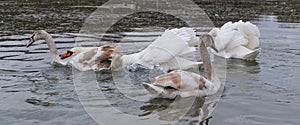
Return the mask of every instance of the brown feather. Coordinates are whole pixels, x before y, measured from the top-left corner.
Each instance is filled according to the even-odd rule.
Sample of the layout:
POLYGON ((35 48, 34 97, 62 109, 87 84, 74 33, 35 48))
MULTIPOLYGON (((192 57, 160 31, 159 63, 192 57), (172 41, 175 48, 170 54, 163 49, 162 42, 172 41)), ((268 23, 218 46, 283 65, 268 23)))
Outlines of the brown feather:
POLYGON ((202 76, 200 76, 199 83, 199 89, 202 90, 205 88, 206 88, 205 83, 205 82, 202 76))
POLYGON ((178 89, 180 88, 181 80, 181 78, 180 73, 176 72, 177 71, 172 71, 172 72, 158 76, 156 80, 153 84, 155 85, 166 86, 165 83, 166 82, 170 80, 173 82, 178 89))
POLYGON ((82 58, 80 60, 79 58, 79 63, 84 63, 82 64, 87 63, 85 62, 91 60, 93 56, 97 53, 98 49, 99 48, 95 48, 93 49, 92 49, 84 53, 82 58))

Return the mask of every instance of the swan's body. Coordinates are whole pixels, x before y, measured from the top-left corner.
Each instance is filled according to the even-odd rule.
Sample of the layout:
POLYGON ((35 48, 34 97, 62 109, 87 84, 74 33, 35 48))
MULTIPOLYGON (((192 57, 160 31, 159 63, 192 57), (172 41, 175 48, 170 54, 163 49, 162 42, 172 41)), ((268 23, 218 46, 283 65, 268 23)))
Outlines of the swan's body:
POLYGON ((201 64, 200 62, 193 62, 179 57, 180 55, 193 52, 195 49, 194 47, 190 47, 189 44, 194 42, 198 40, 194 31, 190 28, 181 28, 179 29, 174 29, 170 30, 168 29, 159 37, 146 48, 140 52, 128 55, 123 55, 121 58, 123 65, 126 65, 136 63, 140 64, 147 67, 151 69, 155 66, 158 65, 163 65, 164 68, 169 68, 163 70, 176 69, 186 69, 196 65, 201 64), (176 67, 172 65, 176 63, 180 65, 176 67), (176 60, 175 58, 181 58, 176 60))
POLYGON ((201 65, 204 63, 202 62, 198 62, 192 61, 179 57, 175 56, 177 57, 175 57, 169 61, 161 64, 162 65, 160 65, 163 70, 170 70, 185 69, 189 69, 199 65, 201 65))
MULTIPOLYGON (((66 65, 69 64, 73 66, 77 69, 81 71, 92 70, 90 69, 96 70, 100 70, 104 68, 104 64, 101 63, 101 61, 105 61, 105 63, 114 51, 115 46, 111 46, 91 47, 75 47, 66 53, 59 55, 53 38, 52 38, 50 34, 43 30, 36 30, 30 39, 29 44, 28 42, 27 47, 31 46, 35 41, 40 40, 45 40, 50 50, 50 52, 52 56, 52 63, 57 63, 62 65, 66 65), (71 56, 71 55, 75 56, 68 62, 67 63, 60 60, 68 57, 71 56)), ((106 67, 109 68, 111 67, 106 67)))
POLYGON ((218 28, 214 28, 208 33, 212 36, 215 37, 215 43, 216 49, 220 52, 213 52, 215 55, 220 56, 226 58, 235 58, 247 60, 254 60, 259 53, 260 53, 259 42, 260 32, 258 28, 253 24, 249 22, 238 21, 240 22, 231 23, 233 22, 228 22, 221 27, 220 29, 218 28))
MULTIPOLYGON (((106 46, 94 47, 87 48, 79 47, 75 47, 69 50, 69 51, 74 53, 78 53, 79 54, 74 54, 74 56, 69 62, 72 66, 81 71, 85 71, 93 69, 94 70, 98 70, 107 69, 111 68, 110 64, 111 62, 109 59, 112 55, 114 52, 115 46, 110 46, 104 45, 106 46)), ((62 53, 61 55, 63 55, 62 53)))
POLYGON ((151 94, 155 94, 157 97, 164 98, 173 98, 179 95, 183 97, 192 96, 202 96, 211 95, 217 92, 221 86, 220 82, 214 73, 214 72, 211 65, 210 57, 207 50, 206 46, 211 47, 215 46, 214 45, 213 41, 211 36, 207 35, 203 35, 201 36, 200 37, 200 43, 199 48, 205 71, 207 75, 207 78, 198 74, 180 70, 173 71, 169 73, 158 76, 153 84, 146 83, 142 83, 142 84, 151 94))

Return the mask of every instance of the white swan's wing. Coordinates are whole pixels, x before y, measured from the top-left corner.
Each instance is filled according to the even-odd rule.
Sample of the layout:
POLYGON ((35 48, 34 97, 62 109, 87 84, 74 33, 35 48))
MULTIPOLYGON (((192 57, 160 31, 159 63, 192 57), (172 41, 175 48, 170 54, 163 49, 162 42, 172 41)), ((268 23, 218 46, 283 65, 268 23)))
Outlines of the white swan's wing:
POLYGON ((234 30, 234 31, 231 32, 231 34, 226 35, 231 39, 227 39, 230 41, 227 41, 227 43, 224 49, 229 50, 234 48, 238 46, 243 46, 247 45, 248 41, 240 32, 234 30))
POLYGON ((179 55, 189 53, 195 50, 195 48, 189 46, 188 42, 194 42, 199 40, 196 36, 195 32, 190 28, 181 28, 179 29, 174 29, 170 30, 168 29, 159 37, 155 40, 146 48, 142 51, 141 52, 129 55, 124 55, 122 58, 123 64, 129 64, 136 63, 140 64, 149 68, 153 68, 155 65, 159 65, 167 62, 179 55))
POLYGON ((259 51, 253 50, 259 46, 259 39, 260 33, 257 27, 253 24, 249 22, 244 22, 240 20, 239 22, 234 22, 236 23, 229 22, 223 25, 218 33, 215 39, 215 45, 219 52, 217 53, 213 53, 217 55, 226 58, 238 58, 243 59, 252 60, 258 55, 259 51), (249 54, 247 57, 245 55, 249 54))
POLYGON ((240 23, 238 27, 238 31, 242 33, 245 37, 247 40, 248 38, 248 42, 246 46, 246 47, 250 49, 253 49, 259 46, 259 42, 260 32, 256 25, 253 24, 249 22, 245 22, 247 23, 240 23))
POLYGON ((226 23, 222 26, 221 26, 220 30, 232 30, 234 27, 233 23, 230 21, 226 23))
POLYGON ((184 27, 182 28, 177 29, 177 28, 169 30, 169 31, 174 33, 176 35, 182 38, 182 40, 186 42, 191 45, 192 44, 196 43, 197 45, 199 40, 196 36, 196 35, 195 31, 191 28, 184 27))
POLYGON ((243 35, 236 30, 220 30, 215 39, 215 47, 220 51, 227 50, 233 48, 237 46, 246 45, 247 43, 247 42, 243 35))
POLYGON ((243 46, 239 46, 237 47, 232 49, 228 51, 228 54, 232 55, 229 57, 232 58, 236 58, 248 60, 254 60, 257 55, 259 54, 260 50, 261 49, 253 50, 249 49, 243 46))
POLYGON ((170 70, 180 69, 183 70, 188 69, 194 67, 199 67, 197 66, 203 64, 203 62, 199 62, 191 61, 180 57, 176 57, 167 62, 161 64, 162 67, 164 67, 165 71, 170 70))
POLYGON ((166 88, 159 86, 155 86, 155 85, 143 82, 142 84, 145 89, 152 94, 153 97, 155 98, 159 97, 157 98, 164 98, 173 99, 178 95, 180 95, 178 90, 170 88, 166 88))
POLYGON ((190 36, 186 33, 176 32, 175 33, 171 30, 168 30, 168 29, 161 35, 163 36, 159 37, 144 50, 142 54, 139 54, 139 60, 136 62, 150 68, 151 67, 154 65, 160 64, 168 61, 174 58, 175 56, 180 54, 186 48, 188 48, 188 45, 186 41, 184 40, 190 40, 190 36))
POLYGON ((243 33, 242 33, 237 29, 244 23, 240 21, 241 22, 234 22, 236 23, 229 22, 225 23, 220 29, 220 30, 217 34, 216 38, 215 39, 216 47, 219 51, 231 49, 237 46, 246 45, 248 44, 248 42, 243 33))
POLYGON ((191 53, 197 50, 196 47, 185 47, 182 51, 181 53, 180 51, 180 54, 177 55, 182 55, 186 54, 191 53))

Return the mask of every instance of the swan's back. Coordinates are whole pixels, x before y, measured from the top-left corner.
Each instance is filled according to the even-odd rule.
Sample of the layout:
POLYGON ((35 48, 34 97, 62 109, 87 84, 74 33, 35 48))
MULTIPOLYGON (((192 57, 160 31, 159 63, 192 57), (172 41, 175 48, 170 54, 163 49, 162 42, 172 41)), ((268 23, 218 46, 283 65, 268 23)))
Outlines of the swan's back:
POLYGON ((260 51, 260 49, 256 49, 259 47, 259 42, 260 32, 256 25, 253 24, 249 22, 244 22, 240 20, 239 22, 231 23, 233 22, 228 22, 223 25, 219 30, 215 30, 215 29, 211 30, 210 34, 215 34, 215 45, 219 52, 214 52, 214 54, 225 58, 238 58, 248 60, 254 60, 260 51))
MULTIPOLYGON (((92 70, 100 70, 104 67, 110 67, 103 64, 107 64, 105 63, 100 63, 103 62, 108 61, 108 58, 111 57, 114 52, 115 46, 102 46, 100 47, 81 48, 76 48, 79 49, 81 49, 79 53, 70 60, 70 62, 72 65, 72 66, 81 71, 92 70)), ((78 51, 80 50, 76 50, 78 51)))
POLYGON ((253 24, 249 22, 244 23, 240 22, 238 22, 239 24, 238 29, 248 41, 247 45, 244 46, 250 49, 253 49, 259 46, 259 42, 260 32, 256 25, 253 24))
POLYGON ((249 22, 244 22, 240 20, 239 22, 231 23, 233 22, 228 22, 223 25, 218 33, 216 40, 216 45, 217 49, 222 50, 227 49, 231 49, 238 46, 244 46, 250 49, 253 49, 259 46, 259 42, 260 32, 258 28, 253 24, 249 22))
POLYGON ((153 67, 153 65, 161 64, 169 61, 175 57, 175 56, 179 55, 183 52, 186 51, 189 46, 188 42, 193 42, 197 40, 195 32, 190 28, 179 28, 181 29, 176 29, 168 30, 170 29, 165 30, 165 32, 153 42, 145 49, 142 51, 138 53, 128 57, 132 58, 133 57, 135 58, 137 63, 141 64, 148 67, 149 68, 153 67))
POLYGON ((243 35, 239 31, 235 30, 234 30, 230 28, 231 29, 227 29, 221 30, 219 31, 218 34, 215 39, 216 43, 216 47, 219 51, 228 50, 234 48, 238 46, 242 46, 247 45, 248 42, 243 35))

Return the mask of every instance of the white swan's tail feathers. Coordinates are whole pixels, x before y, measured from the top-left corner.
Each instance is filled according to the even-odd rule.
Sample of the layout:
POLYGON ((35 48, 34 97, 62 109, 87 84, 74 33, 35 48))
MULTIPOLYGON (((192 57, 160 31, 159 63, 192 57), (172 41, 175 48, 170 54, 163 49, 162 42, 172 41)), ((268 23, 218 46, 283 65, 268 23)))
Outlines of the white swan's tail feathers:
POLYGON ((191 28, 184 27, 179 29, 176 28, 169 31, 171 31, 181 38, 182 40, 188 43, 194 43, 198 41, 198 37, 197 39, 195 31, 191 28))
POLYGON ((162 87, 153 85, 154 84, 150 84, 148 83, 143 82, 141 83, 146 90, 150 93, 152 97, 157 98, 163 98, 174 99, 178 94, 179 96, 179 91, 173 91, 171 92, 162 87))
POLYGON ((249 49, 243 46, 240 46, 236 47, 232 49, 225 51, 227 52, 223 51, 218 53, 213 53, 215 54, 222 57, 227 58, 234 58, 248 60, 255 60, 256 56, 260 53, 260 49, 252 50, 249 49))
POLYGON ((258 55, 260 52, 260 48, 259 48, 257 49, 256 49, 252 52, 244 56, 244 59, 247 60, 255 60, 255 59, 258 55))
POLYGON ((161 87, 155 86, 155 85, 143 82, 142 83, 142 84, 145 89, 152 94, 157 94, 157 95, 163 92, 163 88, 161 87))

